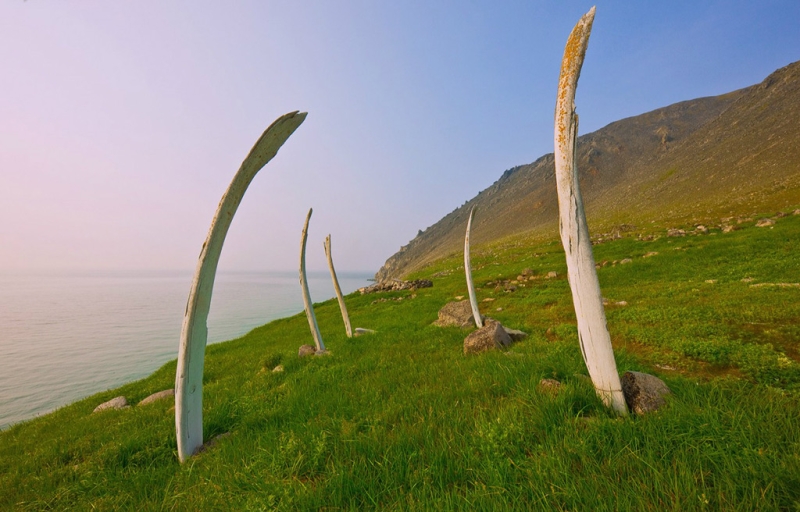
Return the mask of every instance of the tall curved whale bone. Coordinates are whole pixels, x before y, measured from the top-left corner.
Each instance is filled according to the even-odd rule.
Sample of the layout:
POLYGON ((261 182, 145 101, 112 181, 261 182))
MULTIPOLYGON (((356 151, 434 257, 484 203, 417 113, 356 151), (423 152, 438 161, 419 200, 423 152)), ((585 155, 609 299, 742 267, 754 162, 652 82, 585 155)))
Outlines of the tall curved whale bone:
POLYGON ((478 328, 483 328, 483 323, 477 301, 476 294, 471 271, 470 252, 470 241, 471 225, 476 207, 474 205, 470 212, 466 230, 464 248, 464 265, 467 285, 472 312, 475 323, 478 328))
POLYGON ((317 353, 325 352, 326 349, 320 333, 310 296, 306 275, 305 266, 305 259, 307 236, 308 226, 313 210, 314 209, 310 208, 305 221, 301 239, 300 262, 299 275, 303 298, 304 306, 312 335, 315 343, 317 353))
POLYGON ((257 172, 276 155, 279 149, 304 120, 308 114, 295 111, 282 116, 272 123, 260 137, 247 156, 221 199, 200 254, 189 295, 182 327, 177 365, 175 388, 175 422, 179 459, 183 463, 203 445, 202 402, 202 389, 205 349, 207 341, 207 322, 216 271, 223 244, 234 215, 246 190, 257 172))
POLYGON ((348 338, 352 338, 352 330, 350 321, 343 295, 336 274, 334 267, 331 250, 331 236, 330 234, 325 238, 324 247, 333 284, 337 297, 343 319, 345 325, 346 333, 348 338))
POLYGON ((594 6, 574 27, 567 41, 561 67, 555 114, 555 168, 559 206, 560 234, 566 255, 569 281, 577 319, 579 339, 584 360, 597 393, 606 405, 612 407, 620 416, 628 413, 608 331, 606 321, 579 184, 576 161, 576 149, 578 121, 574 102, 577 84, 587 47, 595 12, 594 6))

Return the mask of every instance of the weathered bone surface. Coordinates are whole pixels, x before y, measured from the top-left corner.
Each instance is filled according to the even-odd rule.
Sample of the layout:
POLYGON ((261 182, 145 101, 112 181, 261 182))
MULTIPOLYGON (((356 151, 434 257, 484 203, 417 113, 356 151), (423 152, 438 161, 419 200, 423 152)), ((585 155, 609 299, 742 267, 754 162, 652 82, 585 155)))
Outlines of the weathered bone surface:
POLYGON ((301 241, 300 260, 299 275, 303 298, 304 305, 309 325, 315 344, 317 352, 321 352, 326 351, 318 326, 309 292, 305 268, 305 259, 307 236, 308 226, 313 210, 310 208, 306 218, 302 234, 301 241))
POLYGON ((617 370, 605 316, 579 184, 575 156, 578 127, 578 120, 574 102, 577 84, 587 47, 595 12, 594 6, 574 27, 567 41, 560 74, 555 116, 555 161, 560 223, 560 235, 566 254, 569 281, 577 318, 579 338, 583 357, 596 390, 598 394, 606 404, 623 416, 628 412, 617 370))
POLYGON ((177 365, 175 391, 175 418, 179 460, 183 462, 193 455, 203 443, 202 406, 202 386, 205 348, 207 341, 207 321, 217 266, 226 235, 236 211, 246 190, 257 172, 276 155, 279 149, 304 120, 307 114, 295 111, 282 116, 270 125, 258 140, 240 167, 222 198, 211 224, 206 240, 202 247, 188 299, 181 334, 177 365))
POLYGON ((476 325, 479 329, 483 327, 483 323, 479 309, 471 271, 470 250, 470 241, 471 225, 475 209, 474 205, 470 212, 466 231, 464 249, 464 264, 467 286, 473 315, 476 325))
POLYGON ((349 317, 339 283, 336 275, 332 258, 331 247, 331 235, 329 234, 326 238, 324 244, 325 251, 331 276, 345 326, 347 337, 351 338, 353 334, 349 317))

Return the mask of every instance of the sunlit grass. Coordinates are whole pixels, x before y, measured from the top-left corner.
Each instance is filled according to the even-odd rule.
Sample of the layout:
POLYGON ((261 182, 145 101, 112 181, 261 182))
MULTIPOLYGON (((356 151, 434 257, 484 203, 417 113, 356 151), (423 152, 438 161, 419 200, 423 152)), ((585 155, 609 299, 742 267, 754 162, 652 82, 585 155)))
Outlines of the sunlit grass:
POLYGON ((598 271, 604 296, 613 302, 605 309, 620 371, 638 370, 659 375, 675 392, 664 409, 648 417, 617 419, 604 408, 593 392, 580 356, 563 255, 557 242, 534 245, 509 241, 473 249, 473 269, 482 312, 531 335, 507 351, 465 357, 461 350, 466 331, 431 326, 441 305, 466 293, 460 256, 442 260, 412 277, 432 278, 435 287, 408 292, 346 297, 353 325, 378 330, 376 334, 347 340, 335 300, 317 305, 317 317, 331 356, 297 359, 297 347, 312 340, 303 315, 271 322, 234 341, 208 346, 204 382, 205 438, 231 432, 212 448, 183 465, 177 463, 172 401, 91 415, 96 405, 122 393, 133 403, 174 383, 174 361, 148 378, 86 399, 45 416, 0 432, 0 509, 259 510, 263 509, 396 510, 791 510, 800 508, 800 420, 798 357, 800 288, 750 285, 800 281, 800 216, 781 218, 773 229, 745 226, 741 231, 643 241, 628 238, 595 246, 596 260, 610 262, 598 271), (527 268, 537 277, 505 292, 497 281, 513 280, 527 268), (545 377, 561 380, 564 386, 557 396, 540 391, 536 384, 545 377), (374 303, 383 296, 402 299, 374 303))

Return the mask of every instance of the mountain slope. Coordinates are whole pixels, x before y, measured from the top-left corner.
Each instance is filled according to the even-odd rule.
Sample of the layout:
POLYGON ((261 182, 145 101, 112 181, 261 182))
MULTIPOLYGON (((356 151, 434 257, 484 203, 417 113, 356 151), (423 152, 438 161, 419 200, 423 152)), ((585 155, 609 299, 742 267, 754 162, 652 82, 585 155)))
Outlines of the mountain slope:
MULTIPOLYGON (((591 233, 607 230, 625 231, 655 221, 671 223, 714 222, 721 216, 745 215, 757 211, 784 208, 796 204, 800 195, 800 127, 795 119, 800 110, 800 61, 773 72, 760 84, 719 96, 685 101, 641 115, 621 120, 579 138, 577 151, 580 182, 591 233)), ((557 232, 557 201, 554 177, 554 155, 550 153, 529 164, 507 170, 495 183, 424 231, 389 259, 376 275, 377 280, 402 277, 436 259, 461 250, 467 217, 472 206, 477 207, 472 236, 473 244, 486 243, 513 235, 554 236, 557 232)))

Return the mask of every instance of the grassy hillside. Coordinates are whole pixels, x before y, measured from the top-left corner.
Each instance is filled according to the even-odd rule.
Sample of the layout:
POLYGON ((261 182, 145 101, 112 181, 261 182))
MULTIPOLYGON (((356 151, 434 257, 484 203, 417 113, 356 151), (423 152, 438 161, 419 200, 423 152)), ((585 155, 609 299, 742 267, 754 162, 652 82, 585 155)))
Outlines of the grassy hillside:
MULTIPOLYGON (((616 122, 579 138, 576 152, 581 188, 589 224, 598 233, 611 233, 646 226, 653 222, 676 225, 689 223, 720 224, 722 218, 759 212, 775 212, 794 204, 800 196, 800 126, 795 120, 800 109, 800 61, 776 71, 758 85, 719 96, 686 101, 616 122)), ((509 169, 491 186, 422 232, 388 260, 376 276, 379 280, 406 275, 435 260, 461 250, 467 218, 472 207, 477 207, 471 238, 476 242, 488 243, 516 234, 527 234, 546 239, 558 228, 558 209, 554 173, 554 158, 551 152, 530 164, 509 169)), ((592 105, 578 105, 578 110, 591 109, 592 105)))
POLYGON ((778 218, 773 227, 755 228, 755 218, 726 234, 719 230, 673 238, 653 228, 656 238, 647 241, 629 237, 594 246, 600 278, 619 370, 641 370, 660 376, 674 392, 665 408, 650 416, 619 419, 610 414, 596 398, 580 356, 563 255, 557 242, 509 239, 473 248, 473 269, 483 312, 531 335, 508 350, 466 357, 461 352, 466 331, 431 326, 441 305, 466 293, 460 258, 440 260, 413 275, 433 279, 433 289, 347 297, 353 326, 377 329, 377 334, 347 340, 335 300, 317 305, 317 317, 331 356, 297 359, 297 348, 311 339, 304 315, 275 321, 239 339, 208 347, 205 377, 205 431, 207 438, 230 432, 214 446, 182 466, 177 462, 172 401, 91 415, 94 406, 122 393, 133 403, 174 383, 174 361, 148 378, 89 398, 0 433, 0 509, 19 510, 294 510, 313 509, 336 510, 800 510, 800 286, 800 244, 800 214, 778 218), (557 378, 564 386, 554 395, 537 387, 541 378, 557 378), (527 267, 535 278, 520 282, 516 277, 527 267))

